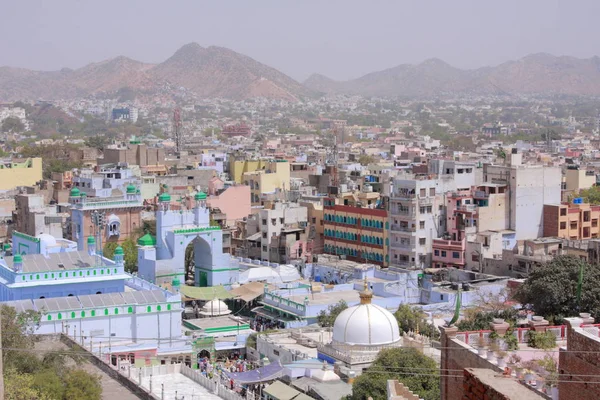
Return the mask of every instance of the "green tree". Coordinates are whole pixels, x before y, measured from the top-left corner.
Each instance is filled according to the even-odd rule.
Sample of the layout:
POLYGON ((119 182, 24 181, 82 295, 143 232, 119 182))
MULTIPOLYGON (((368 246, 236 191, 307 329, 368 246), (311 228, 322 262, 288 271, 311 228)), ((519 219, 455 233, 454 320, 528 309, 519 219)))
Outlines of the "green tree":
POLYGON ((411 332, 416 332, 418 327, 418 332, 421 334, 429 337, 435 339, 439 338, 440 334, 437 328, 425 320, 426 314, 418 307, 412 307, 407 304, 401 304, 398 309, 394 314, 401 330, 406 333, 411 332))
POLYGON ((333 327, 335 320, 341 312, 348 308, 348 304, 343 300, 341 300, 337 303, 329 306, 327 310, 321 310, 317 317, 317 321, 320 326, 325 327, 333 327))
MULTIPOLYGON (((58 370, 52 369, 47 369, 33 375, 33 381, 31 386, 39 392, 43 393, 52 399, 63 399, 65 392, 65 388, 63 382, 60 377, 56 372, 58 370)), ((60 367, 65 366, 62 363, 60 367)))
POLYGON ((581 197, 585 203, 589 203, 595 205, 600 204, 600 186, 594 186, 588 189, 583 189, 579 191, 576 195, 572 195, 570 199, 581 197))
POLYGON ((583 280, 581 294, 581 312, 589 312, 593 315, 600 315, 600 266, 590 264, 585 261, 573 256, 558 256, 551 261, 535 268, 530 274, 528 279, 519 287, 515 294, 515 298, 523 304, 529 304, 537 314, 551 319, 557 324, 562 318, 575 315, 580 307, 577 303, 577 290, 581 266, 583 269, 583 280))
POLYGON ((375 158, 371 155, 364 154, 359 157, 358 161, 361 165, 365 166, 371 164, 375 162, 375 158))
POLYGON ((440 400, 439 369, 434 360, 424 355, 413 348, 393 348, 382 350, 372 365, 365 370, 355 381, 352 388, 351 400, 363 400, 371 397, 375 400, 387 400, 387 381, 391 379, 397 380, 402 383, 424 400, 440 400))
POLYGON ((65 378, 65 391, 64 400, 97 400, 101 399, 102 393, 102 389, 99 377, 88 373, 82 370, 75 370, 70 372, 65 378))
POLYGON ((2 129, 1 127, 2 132, 7 133, 17 133, 22 132, 26 129, 24 125, 19 118, 13 117, 7 117, 2 123, 2 129))
MULTIPOLYGON (((132 238, 128 238, 120 244, 123 249, 124 253, 124 258, 125 270, 130 273, 137 271, 138 267, 137 262, 137 258, 138 252, 136 242, 132 238)), ((116 242, 109 242, 104 245, 103 252, 103 256, 110 259, 114 259, 114 251, 120 245, 116 242)))
POLYGON ((55 398, 50 396, 50 394, 43 393, 40 388, 36 388, 34 385, 34 376, 30 374, 23 374, 12 368, 4 370, 5 394, 4 400, 51 400, 62 399, 62 397, 55 398))

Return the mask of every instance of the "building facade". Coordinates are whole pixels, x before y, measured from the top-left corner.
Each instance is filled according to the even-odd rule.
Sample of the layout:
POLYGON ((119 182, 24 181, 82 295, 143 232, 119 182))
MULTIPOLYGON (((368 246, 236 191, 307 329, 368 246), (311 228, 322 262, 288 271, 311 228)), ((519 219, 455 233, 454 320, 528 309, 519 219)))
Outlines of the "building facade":
POLYGON ((21 161, 13 160, 0 162, 0 190, 8 190, 13 189, 19 186, 32 186, 42 180, 42 158, 29 158, 21 161))

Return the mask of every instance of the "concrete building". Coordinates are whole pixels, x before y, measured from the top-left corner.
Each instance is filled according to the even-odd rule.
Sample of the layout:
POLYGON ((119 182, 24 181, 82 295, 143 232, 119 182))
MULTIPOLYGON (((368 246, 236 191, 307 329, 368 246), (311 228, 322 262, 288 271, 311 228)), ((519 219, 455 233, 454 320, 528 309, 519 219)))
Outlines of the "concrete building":
POLYGON ((508 204, 510 216, 510 229, 515 231, 517 240, 538 238, 543 235, 544 204, 559 204, 561 200, 561 173, 560 168, 535 165, 522 165, 522 154, 512 151, 506 165, 498 165, 484 164, 483 168, 484 182, 486 183, 506 185, 508 189, 508 204))
POLYGON ((13 189, 19 186, 32 186, 42 180, 42 158, 30 158, 23 160, 6 160, 0 161, 0 190, 8 190, 13 189))
POLYGON ((588 189, 596 184, 596 174, 594 170, 581 169, 577 166, 568 166, 565 172, 565 182, 563 190, 569 194, 579 191, 583 189, 588 189))
POLYGON ((134 185, 128 185, 123 196, 106 198, 89 198, 81 193, 77 187, 73 188, 70 193, 71 212, 70 235, 72 239, 78 243, 78 249, 83 251, 86 238, 94 234, 95 227, 92 221, 92 213, 96 211, 104 213, 105 217, 103 229, 103 243, 112 242, 121 243, 136 234, 138 229, 142 226, 141 214, 143 207, 140 191, 134 185))
POLYGON ((558 205, 544 204, 543 233, 543 237, 556 237, 574 240, 588 239, 600 237, 600 227, 599 223, 600 217, 600 206, 593 206, 589 204, 567 204, 563 203, 558 205))
POLYGON ((269 161, 262 169, 250 172, 245 172, 242 176, 243 184, 250 186, 251 194, 251 201, 253 205, 260 205, 263 195, 278 192, 284 192, 291 189, 290 182, 290 168, 289 163, 285 160, 278 160, 274 161, 269 161))
POLYGON ((248 217, 251 213, 250 192, 250 187, 243 185, 238 185, 234 186, 230 186, 216 195, 207 197, 206 204, 212 209, 219 209, 226 217, 226 226, 235 226, 235 221, 248 217))
POLYGON ((443 206, 437 189, 439 182, 434 179, 416 179, 412 180, 396 179, 394 183, 394 189, 390 198, 389 213, 390 230, 389 235, 389 265, 410 268, 427 268, 431 265, 433 240, 439 238, 445 230, 442 212, 443 206))
POLYGON ((46 206, 44 200, 44 196, 37 194, 19 194, 15 196, 15 211, 13 211, 13 217, 14 229, 19 232, 29 235, 34 236, 41 234, 48 234, 55 237, 63 237, 63 227, 66 223, 69 215, 68 210, 62 210, 63 206, 55 205, 46 206))
POLYGON ((115 164, 124 163, 132 165, 137 165, 141 167, 152 166, 160 166, 165 164, 165 154, 163 148, 150 148, 136 140, 132 139, 129 144, 105 148, 103 154, 103 158, 98 159, 98 165, 103 164, 115 164))
POLYGON ((441 194, 450 191, 461 191, 468 190, 473 186, 481 183, 482 173, 481 167, 475 163, 441 159, 431 159, 428 164, 429 174, 437 177, 439 181, 438 190, 441 194))
POLYGON ((383 266, 388 266, 389 260, 388 247, 389 243, 388 232, 389 228, 388 211, 384 208, 370 208, 336 204, 336 198, 325 198, 323 216, 324 245, 323 253, 340 255, 351 261, 366 262, 383 266))
POLYGON ((309 225, 309 237, 312 241, 313 254, 318 254, 324 252, 324 218, 323 197, 319 196, 302 196, 298 203, 299 205, 307 208, 307 218, 309 225))
MULTIPOLYGON (((292 203, 274 202, 271 208, 260 210, 259 214, 261 239, 261 260, 270 261, 271 253, 270 249, 273 243, 279 243, 280 235, 286 235, 292 231, 295 237, 300 235, 307 227, 307 208, 300 206, 296 203, 292 203)), ((298 237, 299 245, 303 250, 302 254, 307 255, 308 251, 308 243, 304 242, 298 237)))
POLYGON ((101 197, 106 198, 125 193, 127 186, 132 185, 140 187, 140 178, 134 174, 134 170, 126 164, 113 165, 111 164, 106 164, 91 170, 81 170, 79 174, 72 177, 72 187, 79 189, 80 193, 84 194, 88 197, 101 197))

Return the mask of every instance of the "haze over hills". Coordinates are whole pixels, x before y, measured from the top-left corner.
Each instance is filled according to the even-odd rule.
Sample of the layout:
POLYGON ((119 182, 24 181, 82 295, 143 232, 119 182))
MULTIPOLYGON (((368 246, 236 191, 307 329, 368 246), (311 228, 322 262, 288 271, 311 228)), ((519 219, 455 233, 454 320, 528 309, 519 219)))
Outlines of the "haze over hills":
POLYGON ((438 59, 430 59, 416 65, 404 64, 384 70, 367 74, 356 79, 345 81, 336 81, 322 75, 313 74, 303 84, 313 90, 326 93, 358 94, 368 96, 391 96, 422 97, 455 93, 490 94, 539 94, 600 95, 600 58, 581 59, 563 56, 559 57, 543 53, 539 53, 514 61, 509 61, 494 67, 487 67, 471 70, 463 70, 453 67, 438 59))
POLYGON ((153 92, 169 86, 174 90, 182 87, 203 97, 221 97, 235 99, 262 97, 292 101, 319 93, 336 94, 358 94, 366 96, 397 97, 424 97, 460 94, 535 94, 600 95, 600 57, 583 59, 539 53, 495 66, 469 70, 458 69, 438 59, 430 59, 416 65, 403 64, 347 81, 337 81, 315 73, 302 84, 279 71, 240 53, 221 47, 202 47, 194 42, 178 49, 170 58, 159 64, 147 64, 122 56, 85 66, 76 70, 66 69, 47 72, 0 66, 0 102, 30 99, 65 99, 98 94, 112 94, 125 87, 141 92, 153 92))
POLYGON ((7 101, 23 99, 47 99, 70 98, 94 94, 115 92, 124 87, 142 91, 156 90, 168 84, 175 87, 183 87, 203 97, 222 97, 236 99, 263 97, 290 100, 295 100, 300 96, 310 95, 311 91, 288 76, 249 57, 225 48, 213 47, 204 48, 195 43, 190 43, 177 50, 173 56, 159 64, 147 64, 121 56, 97 63, 93 63, 75 70, 66 69, 48 72, 6 67, 0 67, 0 100, 7 101))

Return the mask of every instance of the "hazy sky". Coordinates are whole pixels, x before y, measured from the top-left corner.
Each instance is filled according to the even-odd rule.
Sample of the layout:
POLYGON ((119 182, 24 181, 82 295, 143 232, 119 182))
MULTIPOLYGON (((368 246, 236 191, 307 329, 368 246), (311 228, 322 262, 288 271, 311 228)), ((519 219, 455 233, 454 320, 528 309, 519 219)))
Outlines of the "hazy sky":
POLYGON ((161 62, 186 43, 197 42, 203 46, 224 46, 253 57, 301 81, 315 71, 337 79, 348 79, 403 63, 417 63, 432 57, 440 58, 455 66, 469 68, 496 64, 537 52, 586 57, 600 54, 600 0, 297 0, 215 0, 211 1, 193 0, 104 0, 98 1, 78 0, 0 0, 0 65, 49 70, 80 67, 88 63, 122 55, 146 62, 161 62))

